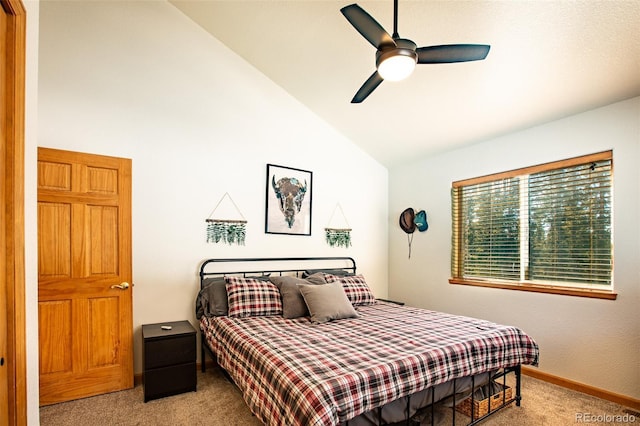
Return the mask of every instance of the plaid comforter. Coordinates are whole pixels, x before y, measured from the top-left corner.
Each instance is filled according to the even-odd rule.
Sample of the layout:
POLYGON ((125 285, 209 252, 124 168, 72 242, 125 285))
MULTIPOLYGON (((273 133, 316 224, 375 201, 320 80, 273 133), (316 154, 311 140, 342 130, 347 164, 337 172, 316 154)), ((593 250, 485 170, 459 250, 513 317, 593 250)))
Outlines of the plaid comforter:
POLYGON ((313 325, 308 318, 286 319, 279 317, 230 318, 226 317, 202 318, 201 326, 212 349, 217 355, 217 361, 231 376, 241 390, 250 409, 266 425, 335 425, 398 398, 453 379, 500 368, 524 364, 538 365, 538 347, 534 340, 515 327, 500 325, 486 321, 416 308, 394 305, 380 302, 374 305, 358 307, 359 318, 341 320, 313 325))

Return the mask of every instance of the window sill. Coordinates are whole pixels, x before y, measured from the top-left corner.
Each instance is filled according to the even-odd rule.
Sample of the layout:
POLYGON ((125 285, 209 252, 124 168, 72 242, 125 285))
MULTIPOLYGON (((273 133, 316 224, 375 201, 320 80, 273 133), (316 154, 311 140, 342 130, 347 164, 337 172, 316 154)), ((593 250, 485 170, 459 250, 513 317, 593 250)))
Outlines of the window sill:
POLYGON ((476 286, 482 287, 503 289, 543 293, 582 297, 603 299, 612 300, 616 300, 618 294, 612 291, 587 289, 549 286, 532 284, 509 284, 502 282, 478 281, 474 281, 455 278, 449 278, 449 284, 476 286))

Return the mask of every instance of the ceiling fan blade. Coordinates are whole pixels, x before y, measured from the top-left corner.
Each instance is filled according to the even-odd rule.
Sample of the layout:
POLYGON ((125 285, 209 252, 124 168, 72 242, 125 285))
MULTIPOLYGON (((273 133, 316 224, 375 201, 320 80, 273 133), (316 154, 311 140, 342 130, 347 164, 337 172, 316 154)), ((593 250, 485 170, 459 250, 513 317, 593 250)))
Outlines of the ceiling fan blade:
POLYGON ((351 103, 360 103, 366 99, 378 86, 382 83, 383 79, 376 70, 360 88, 353 98, 351 103))
POLYGON ((346 18, 363 37, 379 50, 384 46, 395 46, 395 43, 393 39, 378 22, 359 6, 356 3, 342 8, 341 11, 346 18))
POLYGON ((485 59, 488 54, 490 49, 490 45, 462 44, 454 44, 452 45, 444 45, 421 47, 416 50, 418 55, 418 64, 425 64, 448 63, 463 62, 481 60, 485 59))

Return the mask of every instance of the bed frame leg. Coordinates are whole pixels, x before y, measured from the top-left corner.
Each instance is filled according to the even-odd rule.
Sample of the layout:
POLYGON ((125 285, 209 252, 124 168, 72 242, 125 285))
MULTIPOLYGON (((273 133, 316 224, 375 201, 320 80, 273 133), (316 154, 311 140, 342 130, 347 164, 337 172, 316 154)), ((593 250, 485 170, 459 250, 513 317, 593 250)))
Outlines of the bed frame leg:
POLYGON ((516 394, 515 398, 516 402, 516 406, 520 406, 521 404, 521 365, 516 365, 513 370, 515 374, 516 380, 516 394))
POLYGON ((453 382, 453 395, 452 408, 452 425, 455 425, 456 421, 455 416, 456 418, 456 389, 457 379, 454 379, 453 382))
POLYGON ((433 387, 431 389, 431 426, 434 426, 435 418, 435 391, 433 387))
POLYGON ((475 375, 472 375, 471 378, 472 383, 471 390, 471 406, 470 404, 471 410, 471 420, 473 421, 475 418, 475 393, 476 389, 475 382, 475 375))
POLYGON ((205 334, 201 333, 201 359, 201 372, 204 373, 206 372, 206 368, 205 351, 205 340, 204 335, 205 334))

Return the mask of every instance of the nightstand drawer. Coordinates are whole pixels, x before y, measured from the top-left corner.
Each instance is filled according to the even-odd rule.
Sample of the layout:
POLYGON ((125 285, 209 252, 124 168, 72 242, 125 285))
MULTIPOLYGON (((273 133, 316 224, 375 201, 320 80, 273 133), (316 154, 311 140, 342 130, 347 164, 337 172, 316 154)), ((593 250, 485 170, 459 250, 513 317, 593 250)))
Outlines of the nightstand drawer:
POLYGON ((145 371, 143 379, 144 381, 144 398, 145 402, 154 399, 179 394, 185 392, 196 391, 196 365, 194 362, 185 364, 145 371))
POLYGON ((195 334, 171 337, 155 340, 146 340, 144 343, 144 363, 145 369, 149 369, 168 366, 176 364, 195 362, 196 358, 196 338, 195 334))

